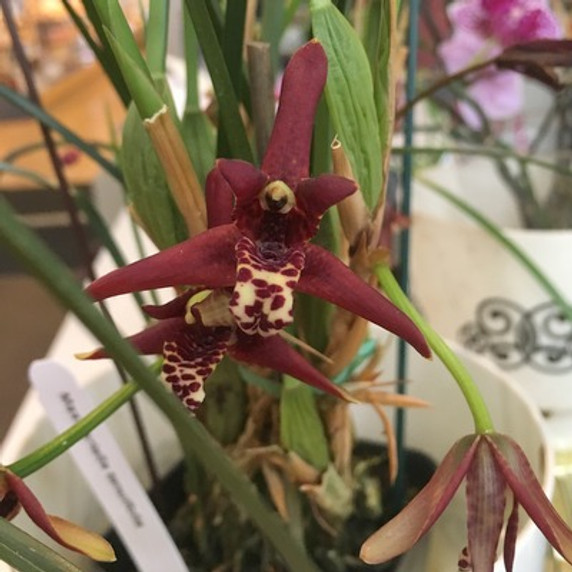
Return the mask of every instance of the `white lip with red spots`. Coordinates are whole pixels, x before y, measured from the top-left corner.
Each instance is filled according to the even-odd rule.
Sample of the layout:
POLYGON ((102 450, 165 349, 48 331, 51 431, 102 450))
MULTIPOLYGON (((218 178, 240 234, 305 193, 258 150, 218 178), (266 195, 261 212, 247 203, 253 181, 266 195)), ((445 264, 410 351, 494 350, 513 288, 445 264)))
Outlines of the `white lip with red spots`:
POLYGON ((257 334, 265 337, 275 334, 293 321, 293 292, 298 282, 305 260, 303 252, 298 249, 292 249, 273 261, 261 256, 255 243, 247 237, 243 237, 237 244, 236 250, 237 266, 237 276, 236 283, 229 306, 238 326, 244 332, 251 335, 257 334))
POLYGON ((174 393, 191 411, 195 411, 205 399, 204 383, 225 355, 231 332, 229 328, 219 328, 216 332, 206 330, 203 336, 180 335, 177 339, 165 342, 163 348, 164 363, 162 369, 161 378, 170 385, 174 393))

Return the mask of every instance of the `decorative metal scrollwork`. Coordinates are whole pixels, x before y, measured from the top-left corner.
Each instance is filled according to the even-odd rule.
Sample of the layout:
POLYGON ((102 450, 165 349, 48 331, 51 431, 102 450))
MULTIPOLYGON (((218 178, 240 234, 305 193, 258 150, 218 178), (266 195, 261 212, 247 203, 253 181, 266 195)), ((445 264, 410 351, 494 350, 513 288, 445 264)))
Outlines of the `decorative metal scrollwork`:
POLYGON ((512 370, 525 366, 529 366, 541 372, 558 374, 572 371, 572 324, 555 304, 549 302, 538 305, 529 310, 514 302, 503 298, 492 298, 485 300, 478 305, 475 314, 475 320, 465 324, 460 328, 458 336, 463 345, 475 352, 488 355, 502 368, 512 370))

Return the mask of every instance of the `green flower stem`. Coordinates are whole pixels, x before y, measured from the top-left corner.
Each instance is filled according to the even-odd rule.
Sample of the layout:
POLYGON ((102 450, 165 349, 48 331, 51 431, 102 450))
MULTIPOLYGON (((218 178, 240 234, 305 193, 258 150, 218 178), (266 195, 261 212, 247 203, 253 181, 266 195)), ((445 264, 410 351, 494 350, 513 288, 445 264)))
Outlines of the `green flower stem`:
POLYGON ((196 417, 190 415, 183 405, 160 384, 131 346, 99 312, 78 285, 68 268, 28 229, 19 221, 5 199, 0 199, 0 239, 13 254, 24 263, 58 300, 73 312, 77 317, 99 340, 105 347, 110 357, 119 362, 170 421, 181 442, 204 466, 216 478, 232 499, 253 521, 281 555, 289 568, 293 570, 318 571, 307 555, 304 548, 290 536, 287 526, 257 493, 253 484, 236 466, 196 417))
POLYGON ((135 382, 131 381, 123 386, 84 417, 53 439, 26 456, 7 467, 23 479, 48 464, 86 436, 109 417, 136 394, 140 388, 135 382))
POLYGON ((513 159, 521 163, 533 165, 552 171, 565 176, 572 177, 572 171, 568 168, 562 166, 547 160, 540 159, 531 155, 523 154, 516 152, 511 149, 503 147, 498 148, 481 146, 414 146, 410 147, 393 147, 392 152, 398 154, 412 153, 413 154, 440 154, 449 153, 474 156, 475 155, 489 157, 493 159, 513 159))
POLYGON ((456 206, 465 214, 471 218, 483 228, 489 235, 500 243, 513 256, 518 260, 544 290, 563 313, 568 320, 572 321, 572 306, 565 297, 539 267, 515 242, 510 239, 501 231, 499 227, 468 204, 454 195, 438 184, 426 178, 417 176, 417 180, 430 189, 456 206))
POLYGON ((392 302, 410 317, 424 335, 429 345, 454 378, 462 392, 473 417, 476 432, 480 434, 493 432, 494 428, 488 409, 476 385, 462 363, 440 336, 436 333, 415 308, 400 287, 388 266, 378 264, 375 268, 375 273, 382 288, 392 302))

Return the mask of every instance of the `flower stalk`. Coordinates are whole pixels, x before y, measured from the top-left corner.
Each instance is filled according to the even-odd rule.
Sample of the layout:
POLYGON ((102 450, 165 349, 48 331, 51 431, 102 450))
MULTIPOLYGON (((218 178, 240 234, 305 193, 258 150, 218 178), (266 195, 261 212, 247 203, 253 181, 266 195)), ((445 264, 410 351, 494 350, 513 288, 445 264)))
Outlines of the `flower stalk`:
POLYGON ((379 283, 391 301, 407 315, 409 316, 423 334, 433 352, 436 354, 452 375, 464 396, 473 418, 476 433, 485 434, 493 432, 494 428, 490 414, 482 396, 473 380, 463 364, 442 339, 425 321, 404 293, 387 265, 376 265, 375 272, 379 283))

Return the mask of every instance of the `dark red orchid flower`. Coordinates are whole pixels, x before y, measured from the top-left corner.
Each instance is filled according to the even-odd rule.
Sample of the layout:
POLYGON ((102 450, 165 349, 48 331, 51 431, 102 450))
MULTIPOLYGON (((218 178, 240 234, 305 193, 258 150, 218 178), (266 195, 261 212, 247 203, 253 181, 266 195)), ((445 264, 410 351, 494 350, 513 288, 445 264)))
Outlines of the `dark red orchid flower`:
POLYGON ((38 499, 19 476, 4 467, 0 467, 0 517, 10 520, 16 516, 22 507, 34 523, 60 545, 66 548, 85 555, 95 560, 109 562, 115 561, 115 553, 110 544, 102 537, 60 517, 47 514, 38 499))
POLYGON ((280 104, 270 142, 260 170, 244 161, 220 159, 209 175, 206 187, 209 230, 157 254, 114 271, 93 282, 87 290, 97 300, 129 292, 173 286, 200 285, 210 289, 232 288, 230 308, 238 326, 244 333, 270 337, 292 321, 293 292, 297 291, 317 296, 365 318, 405 339, 426 357, 430 352, 423 336, 411 321, 376 290, 358 277, 333 254, 307 242, 315 234, 321 217, 326 210, 356 190, 355 182, 331 174, 309 179, 309 155, 315 111, 326 80, 328 60, 319 42, 311 41, 296 52, 285 71, 280 104))
POLYGON ((572 562, 572 532, 554 509, 534 474, 524 453, 516 442, 503 434, 468 435, 455 443, 429 482, 415 498, 395 517, 375 533, 363 544, 360 556, 366 562, 371 564, 384 562, 410 549, 433 525, 446 508, 465 477, 467 481, 466 493, 468 516, 468 545, 461 553, 459 567, 477 572, 492 572, 497 554, 497 548, 504 522, 507 492, 512 499, 512 506, 505 529, 504 542, 504 559, 507 572, 512 572, 518 524, 518 509, 520 504, 540 529, 550 543, 568 562, 572 562))
MULTIPOLYGON (((142 354, 164 354, 163 377, 190 409, 195 409, 204 398, 203 383, 227 352, 237 360, 275 369, 337 396, 348 398, 347 394, 309 364, 277 334, 292 321, 293 293, 297 291, 318 296, 377 324, 406 339, 426 357, 430 353, 424 338, 412 322, 375 289, 362 280, 337 258, 325 250, 310 244, 324 211, 357 190, 354 181, 330 174, 309 179, 309 155, 315 111, 327 76, 327 59, 321 44, 312 41, 301 48, 292 58, 285 72, 279 109, 267 151, 260 170, 244 161, 220 159, 207 178, 206 195, 209 229, 184 242, 150 257, 114 271, 92 283, 87 290, 97 300, 129 292, 173 286, 194 286, 164 307, 147 307, 148 313, 161 321, 129 339, 142 354)), ((83 357, 95 358, 106 356, 102 349, 83 357)))
MULTIPOLYGON (((169 384, 179 399, 192 411, 197 409, 205 398, 204 383, 227 352, 233 359, 253 365, 272 369, 292 376, 316 388, 347 400, 353 400, 343 389, 334 384, 300 355, 279 335, 266 337, 246 334, 237 327, 229 308, 231 291, 220 290, 191 289, 163 306, 146 306, 145 311, 159 322, 128 339, 142 355, 154 355, 163 354, 162 379, 169 384)), ((99 349, 91 353, 80 356, 84 359, 96 359, 108 357, 104 349, 99 349)))

